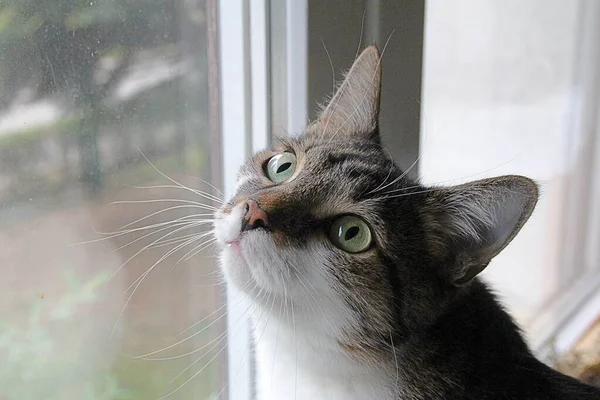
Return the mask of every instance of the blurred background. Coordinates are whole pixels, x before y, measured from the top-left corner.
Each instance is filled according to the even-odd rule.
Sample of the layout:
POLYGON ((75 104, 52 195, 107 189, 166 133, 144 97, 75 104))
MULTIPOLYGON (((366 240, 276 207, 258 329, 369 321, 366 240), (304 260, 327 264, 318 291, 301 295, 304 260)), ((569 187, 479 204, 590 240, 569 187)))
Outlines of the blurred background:
POLYGON ((235 168, 248 154, 265 146, 273 135, 297 134, 354 59, 359 48, 376 41, 384 49, 381 127, 385 143, 399 164, 426 183, 449 184, 514 172, 539 180, 543 194, 536 211, 517 239, 486 269, 485 277, 523 328, 539 357, 575 376, 585 376, 598 362, 600 335, 594 329, 600 315, 600 142, 598 115, 600 95, 600 4, 594 0, 443 0, 386 2, 379 0, 318 1, 298 0, 0 0, 0 313, 0 399, 156 399, 251 399, 252 389, 230 390, 241 385, 239 365, 232 366, 232 343, 242 342, 244 333, 225 318, 226 296, 215 272, 215 251, 205 235, 212 209, 230 189, 235 168))
POLYGON ((203 230, 203 226, 182 224, 200 213, 211 213, 194 205, 193 201, 212 204, 189 190, 181 189, 160 175, 156 169, 184 185, 220 195, 201 180, 219 182, 220 153, 217 122, 210 121, 207 6, 203 0, 155 0, 133 1, 91 0, 1 0, 0 5, 0 269, 0 399, 153 399, 170 392, 207 365, 203 372, 170 398, 212 398, 220 389, 218 359, 208 362, 224 343, 215 341, 224 330, 218 311, 224 301, 213 272, 211 248, 189 243, 159 265, 136 287, 142 274, 171 250, 203 230), (195 333, 194 338, 152 357, 166 358, 184 354, 208 344, 206 357, 192 364, 203 353, 162 361, 134 360, 130 358, 160 349, 195 333), (113 235, 97 234, 117 232, 126 224, 169 208, 127 228, 131 230, 178 219, 179 223, 113 235), (148 201, 110 205, 115 201, 148 201))

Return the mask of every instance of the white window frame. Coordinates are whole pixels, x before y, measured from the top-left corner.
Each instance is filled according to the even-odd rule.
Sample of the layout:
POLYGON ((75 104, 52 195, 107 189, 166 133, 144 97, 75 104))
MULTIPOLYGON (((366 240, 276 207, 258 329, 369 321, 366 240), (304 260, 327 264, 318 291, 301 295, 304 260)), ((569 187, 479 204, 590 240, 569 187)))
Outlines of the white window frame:
MULTIPOLYGON (((247 41, 247 8, 242 0, 218 0, 218 22, 221 118, 222 156, 222 171, 225 199, 230 198, 235 184, 238 168, 247 158, 250 148, 252 130, 248 123, 251 110, 248 100, 250 93, 250 83, 248 79, 249 67, 248 63, 249 47, 247 41)), ((227 386, 226 395, 229 400, 249 400, 251 391, 250 366, 248 359, 250 352, 249 326, 247 322, 242 320, 244 312, 243 307, 235 307, 239 302, 237 295, 228 288, 226 292, 227 312, 227 386)))
MULTIPOLYGON (((229 199, 235 186, 238 169, 252 153, 263 149, 271 143, 273 114, 278 114, 277 120, 286 121, 281 128, 288 132, 301 132, 307 121, 307 48, 308 0, 218 0, 218 19, 222 154, 224 196, 229 199), (278 87, 278 93, 283 93, 285 104, 283 108, 271 109, 275 101, 271 86, 274 82, 278 87), (284 78, 272 79, 271 69, 274 62, 283 69, 284 78), (281 49, 272 47, 272 37, 285 37, 281 49), (284 17, 271 15, 284 9, 284 17), (286 115, 279 115, 283 110, 286 115), (278 23, 273 25, 275 18, 278 23)), ((249 400, 254 398, 253 358, 249 324, 243 315, 246 307, 236 307, 239 301, 235 293, 227 289, 227 324, 229 328, 227 346, 227 400, 249 400)))
MULTIPOLYGON (((584 162, 582 171, 574 175, 569 184, 566 213, 568 223, 565 228, 565 245, 563 268, 576 268, 578 273, 570 287, 564 289, 537 317, 531 327, 531 344, 536 354, 543 360, 550 364, 558 357, 571 349, 598 317, 600 306, 600 228, 600 213, 598 205, 600 201, 600 118, 598 113, 600 109, 600 52, 598 48, 600 29, 600 3, 596 2, 583 2, 582 24, 580 35, 580 49, 577 55, 578 68, 575 79, 580 92, 576 95, 580 106, 575 110, 573 118, 574 131, 583 131, 581 140, 592 145, 587 156, 590 162, 584 162), (587 207, 581 208, 579 198, 587 198, 587 207), (579 222, 583 219, 588 220, 584 227, 579 222)), ((571 155, 575 159, 583 156, 575 153, 571 155)))
POLYGON ((270 60, 271 74, 271 90, 270 95, 272 136, 279 136, 287 134, 294 135, 300 134, 307 124, 309 112, 308 99, 308 0, 269 0, 270 20, 270 49, 272 56, 270 60))

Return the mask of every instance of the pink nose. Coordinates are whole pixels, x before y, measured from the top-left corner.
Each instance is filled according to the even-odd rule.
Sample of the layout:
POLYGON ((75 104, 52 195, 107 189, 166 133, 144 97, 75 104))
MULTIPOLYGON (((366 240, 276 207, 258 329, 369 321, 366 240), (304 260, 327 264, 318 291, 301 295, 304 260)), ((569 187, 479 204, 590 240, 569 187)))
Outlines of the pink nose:
POLYGON ((242 222, 242 231, 247 231, 262 227, 269 227, 269 221, 268 214, 262 209, 260 207, 256 201, 252 200, 247 200, 245 208, 246 212, 242 222))

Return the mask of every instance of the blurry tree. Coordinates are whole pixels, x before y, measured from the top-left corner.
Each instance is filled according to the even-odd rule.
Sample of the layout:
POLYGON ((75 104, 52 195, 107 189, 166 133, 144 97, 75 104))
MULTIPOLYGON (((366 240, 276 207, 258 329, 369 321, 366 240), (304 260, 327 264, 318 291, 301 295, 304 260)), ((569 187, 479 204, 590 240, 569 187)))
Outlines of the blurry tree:
POLYGON ((34 98, 50 96, 65 101, 79 113, 78 143, 80 154, 80 174, 82 182, 94 193, 102 186, 102 178, 98 142, 99 122, 105 109, 103 101, 127 71, 136 52, 143 49, 177 42, 179 38, 181 3, 185 0, 0 0, 0 109, 10 104, 23 88, 31 86, 34 98), (108 76, 98 73, 101 57, 108 54, 118 61, 109 70, 108 76))

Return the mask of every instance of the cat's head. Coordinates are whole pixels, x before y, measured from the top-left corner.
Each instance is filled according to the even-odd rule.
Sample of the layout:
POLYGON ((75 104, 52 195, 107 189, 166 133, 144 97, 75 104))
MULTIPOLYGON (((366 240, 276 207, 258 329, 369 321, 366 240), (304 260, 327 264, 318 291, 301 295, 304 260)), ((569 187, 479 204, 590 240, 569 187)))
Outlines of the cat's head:
POLYGON ((419 329, 436 318, 452 298, 462 291, 514 237, 531 214, 537 200, 537 185, 525 177, 507 176, 483 180, 452 187, 425 187, 407 177, 381 145, 378 128, 381 71, 379 50, 373 45, 363 51, 318 119, 310 124, 301 136, 289 139, 271 149, 258 153, 241 168, 234 197, 216 214, 215 234, 223 249, 223 270, 228 283, 244 293, 266 311, 281 316, 281 307, 293 308, 297 318, 313 321, 316 327, 349 348, 365 346, 372 340, 383 340, 419 329))

